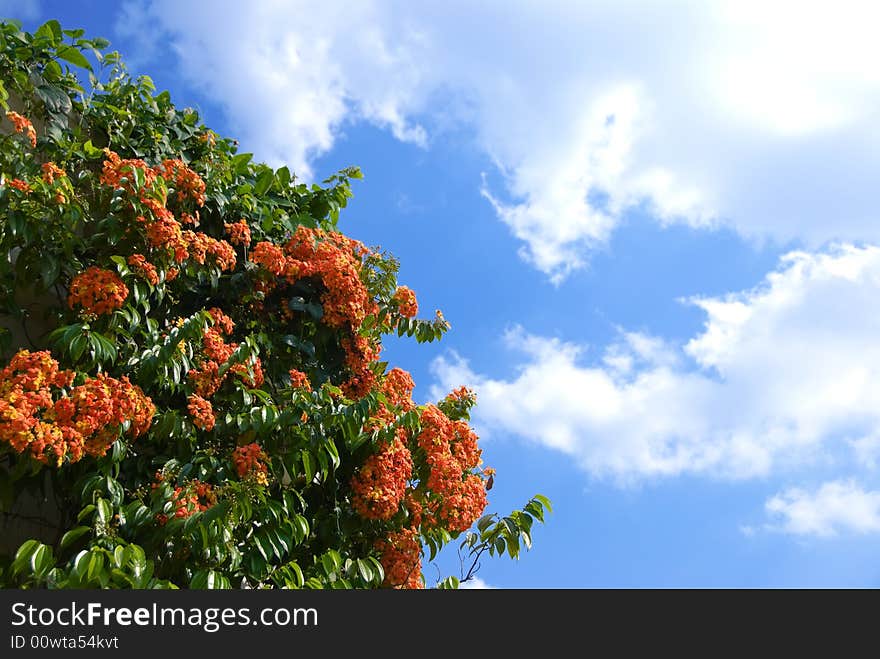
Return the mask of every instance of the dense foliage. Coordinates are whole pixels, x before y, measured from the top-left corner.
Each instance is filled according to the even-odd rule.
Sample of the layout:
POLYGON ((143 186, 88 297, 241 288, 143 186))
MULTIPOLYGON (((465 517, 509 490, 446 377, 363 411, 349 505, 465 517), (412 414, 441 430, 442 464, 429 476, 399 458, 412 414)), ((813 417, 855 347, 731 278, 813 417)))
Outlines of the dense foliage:
MULTIPOLYGON (((0 24, 0 100, 5 116, 0 133, 0 309, 3 318, 0 382, 0 501, 4 538, 16 542, 0 566, 0 584, 10 587, 346 587, 422 587, 421 562, 458 537, 473 568, 484 553, 517 555, 549 502, 539 495, 509 516, 483 515, 493 471, 482 466, 476 435, 467 423, 475 396, 462 387, 435 405, 415 405, 410 374, 380 361, 381 336, 391 333, 434 342, 450 327, 439 312, 430 320, 419 319, 415 294, 396 282, 397 261, 339 233, 336 223, 360 171, 348 168, 319 185, 304 185, 285 167, 274 170, 202 125, 196 112, 174 107, 167 92, 157 93, 149 77, 131 78, 108 43, 50 21, 31 35, 12 22, 0 24), (86 86, 75 72, 89 73, 86 86)), ((438 585, 453 588, 459 580, 451 576, 438 585)))

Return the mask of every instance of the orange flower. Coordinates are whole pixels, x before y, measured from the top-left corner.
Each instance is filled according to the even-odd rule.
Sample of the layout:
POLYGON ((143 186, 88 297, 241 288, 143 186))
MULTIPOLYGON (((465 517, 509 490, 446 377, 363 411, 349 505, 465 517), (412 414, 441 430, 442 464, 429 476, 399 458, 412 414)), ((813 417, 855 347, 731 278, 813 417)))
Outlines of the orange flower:
POLYGON ((367 519, 388 520, 398 511, 404 498, 407 482, 412 475, 413 464, 411 454, 405 443, 406 436, 404 429, 399 429, 393 440, 382 445, 378 452, 368 457, 366 461, 352 479, 351 486, 353 492, 352 505, 361 516, 367 519))
POLYGON ((55 179, 67 176, 66 172, 52 162, 46 162, 41 165, 43 173, 43 180, 50 184, 54 183, 55 179))
POLYGON ((7 181, 8 186, 15 189, 20 191, 26 194, 30 193, 32 190, 31 186, 25 181, 18 179, 13 178, 7 181))
POLYGON ((418 589, 423 588, 421 573, 421 549, 417 532, 412 529, 403 529, 392 533, 386 538, 375 543, 381 553, 380 560, 385 573, 384 586, 399 589, 418 589))
POLYGON ((127 262, 134 272, 138 274, 152 285, 156 286, 159 282, 158 274, 154 265, 148 262, 144 256, 140 254, 133 254, 128 258, 127 262))
POLYGON ((412 290, 404 286, 399 286, 391 299, 398 307, 400 315, 407 318, 411 318, 417 315, 418 311, 418 305, 415 294, 412 290))
POLYGON ((200 176, 179 159, 167 159, 162 163, 161 172, 166 181, 173 184, 177 191, 178 201, 183 201, 188 197, 194 200, 198 206, 204 206, 206 185, 200 176))
POLYGON ((40 462, 60 466, 64 460, 75 463, 85 455, 102 456, 119 437, 123 424, 128 424, 128 436, 135 438, 145 433, 151 424, 155 409, 150 399, 124 377, 119 380, 100 374, 94 378, 86 378, 83 384, 66 391, 73 381, 74 373, 60 370, 48 351, 31 353, 25 350, 16 354, 8 366, 0 371, 0 441, 5 441, 18 453, 27 452, 40 462))
POLYGON ((30 142, 32 147, 36 147, 36 143, 37 139, 35 130, 30 120, 23 116, 13 111, 6 112, 6 116, 13 124, 14 128, 17 133, 25 133, 30 142))
POLYGON ((411 375, 407 372, 399 368, 394 368, 386 374, 381 390, 385 395, 389 405, 407 410, 411 409, 414 407, 411 396, 415 385, 411 375))
POLYGON ((71 282, 69 289, 68 302, 71 308, 79 304, 85 312, 97 315, 108 313, 121 308, 128 295, 128 289, 124 283, 117 274, 111 271, 92 266, 85 271, 75 276, 71 282))
POLYGON ((264 486, 268 485, 268 471, 266 463, 269 459, 258 443, 252 443, 238 448, 233 453, 232 459, 237 473, 241 478, 251 477, 259 484, 264 486))
POLYGON ((188 398, 188 411, 193 420, 193 425, 206 431, 210 431, 214 428, 216 421, 211 403, 207 400, 197 395, 193 395, 188 398))
POLYGON ((295 369, 291 369, 289 372, 291 383, 291 388, 300 389, 311 390, 311 385, 308 376, 304 373, 295 369))
POLYGON ((238 222, 230 224, 224 224, 225 231, 230 237, 230 242, 234 245, 249 246, 251 242, 251 234, 250 229, 246 221, 243 219, 238 222))

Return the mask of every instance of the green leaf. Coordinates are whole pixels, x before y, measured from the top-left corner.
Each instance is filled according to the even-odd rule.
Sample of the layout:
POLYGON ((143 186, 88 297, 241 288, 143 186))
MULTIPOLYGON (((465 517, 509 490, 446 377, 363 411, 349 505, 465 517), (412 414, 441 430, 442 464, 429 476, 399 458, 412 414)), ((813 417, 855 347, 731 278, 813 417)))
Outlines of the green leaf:
POLYGON ((47 111, 53 115, 62 115, 66 116, 71 111, 72 107, 71 101, 67 93, 61 89, 50 85, 44 84, 35 88, 35 93, 45 105, 47 111))
POLYGON ((116 480, 107 475, 106 480, 107 489, 111 497, 111 501, 114 506, 120 506, 124 497, 124 490, 121 484, 116 480))
POLYGON ((32 572, 37 578, 41 578, 45 576, 55 563, 51 547, 44 544, 40 544, 31 555, 30 560, 30 565, 32 572))
POLYGON ((60 23, 56 20, 52 19, 40 26, 35 33, 34 37, 46 37, 52 43, 53 47, 61 42, 63 33, 60 23))
POLYGON ((86 533, 90 532, 92 528, 85 526, 78 526, 66 532, 62 537, 60 544, 61 549, 67 548, 71 544, 86 533))
MULTIPOLYGON (((88 159, 97 159, 103 157, 104 154, 102 149, 98 148, 93 145, 91 140, 87 140, 83 145, 83 151, 88 159)), ((120 257, 110 257, 115 261, 116 258, 122 258, 120 257)), ((123 258, 123 263, 125 262, 123 258)))
POLYGON ((257 196, 261 196, 266 193, 271 186, 275 179, 275 174, 271 169, 267 168, 261 171, 257 178, 254 188, 254 194, 257 196))
POLYGON ((258 550, 264 559, 268 562, 274 553, 270 544, 267 539, 260 534, 255 534, 252 539, 258 550))
POLYGON ((30 565, 30 560, 33 553, 43 544, 36 540, 32 539, 24 542, 17 551, 12 566, 12 573, 17 574, 21 572, 30 565))
POLYGON ((550 500, 546 496, 539 494, 535 494, 533 499, 541 503, 548 512, 552 512, 552 506, 550 500))
POLYGON ((49 254, 45 254, 40 267, 40 272, 43 285, 46 289, 50 288, 56 281, 60 273, 60 261, 52 255, 49 254))
POLYGON ((79 67, 92 71, 92 66, 82 53, 76 48, 72 46, 59 46, 56 52, 58 57, 79 67))
POLYGON ((112 517, 112 509, 109 501, 103 498, 99 498, 96 503, 97 509, 97 520, 105 524, 109 523, 109 522, 112 517))
POLYGON ((362 559, 357 559, 356 564, 360 575, 364 582, 369 583, 373 581, 374 576, 373 571, 369 564, 362 559))

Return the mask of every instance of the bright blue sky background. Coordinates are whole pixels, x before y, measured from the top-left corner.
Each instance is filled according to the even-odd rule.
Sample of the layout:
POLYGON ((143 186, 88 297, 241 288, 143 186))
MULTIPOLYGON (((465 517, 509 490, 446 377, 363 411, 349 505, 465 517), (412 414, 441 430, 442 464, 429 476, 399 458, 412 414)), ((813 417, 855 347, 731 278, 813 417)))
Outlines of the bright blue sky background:
MULTIPOLYGON (((863 8, 835 7, 833 15, 771 3, 706 3, 658 10, 656 3, 526 4, 488 2, 469 10, 456 3, 335 3, 240 6, 193 2, 29 2, 0 2, 0 14, 21 19, 31 31, 49 17, 110 39, 136 73, 146 73, 180 105, 198 108, 207 124, 270 163, 288 162, 313 181, 356 163, 366 174, 342 220, 342 230, 401 258, 401 281, 416 290, 424 316, 440 307, 454 328, 438 346, 389 341, 385 354, 414 375, 420 401, 463 382, 477 389, 485 461, 498 469, 491 509, 505 512, 541 491, 555 502, 548 524, 535 530, 535 548, 518 562, 487 560, 478 576, 491 587, 771 587, 880 586, 880 494, 875 462, 880 446, 880 354, 876 347, 880 259, 873 193, 878 172, 876 42, 863 8)), ((438 561, 444 575, 458 568, 454 555, 438 561)))

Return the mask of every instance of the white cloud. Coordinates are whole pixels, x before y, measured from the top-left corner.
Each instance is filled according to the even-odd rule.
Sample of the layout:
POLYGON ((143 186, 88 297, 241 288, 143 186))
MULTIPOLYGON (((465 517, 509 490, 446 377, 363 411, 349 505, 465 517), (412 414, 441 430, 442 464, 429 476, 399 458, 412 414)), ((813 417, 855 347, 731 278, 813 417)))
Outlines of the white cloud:
POLYGON ((484 580, 476 576, 465 582, 461 583, 459 589, 465 590, 470 589, 494 589, 494 586, 487 584, 484 580))
POLYGON ((148 9, 134 3, 143 24, 167 29, 185 76, 226 108, 236 134, 264 159, 290 162, 304 175, 315 156, 329 150, 350 121, 366 120, 388 128, 396 137, 419 144, 431 144, 424 125, 466 124, 504 176, 503 190, 482 187, 500 217, 523 242, 522 255, 557 281, 585 263, 591 246, 606 240, 626 209, 641 203, 661 222, 685 222, 697 226, 727 223, 748 236, 803 240, 810 247, 832 240, 880 240, 873 193, 880 155, 874 109, 880 101, 879 42, 874 33, 880 9, 870 3, 845 1, 836 4, 754 1, 666 4, 630 2, 463 3, 189 2, 146 0, 148 9))
POLYGON ((766 512, 774 520, 767 528, 797 535, 834 536, 840 532, 871 533, 880 532, 880 491, 867 491, 853 481, 834 481, 822 484, 817 491, 810 492, 797 488, 792 488, 778 494, 768 500, 765 505, 766 512))
POLYGON ((524 355, 515 375, 505 380, 476 373, 455 353, 435 360, 436 396, 461 383, 475 387, 478 397, 475 420, 484 435, 515 435, 569 454, 589 473, 624 481, 685 473, 707 473, 732 478, 755 477, 806 465, 851 464, 869 467, 880 447, 880 306, 880 247, 841 246, 823 254, 792 253, 755 289, 724 297, 690 300, 707 314, 703 331, 680 347, 650 336, 622 332, 619 341, 601 351, 513 329, 504 336, 510 347, 524 355))

